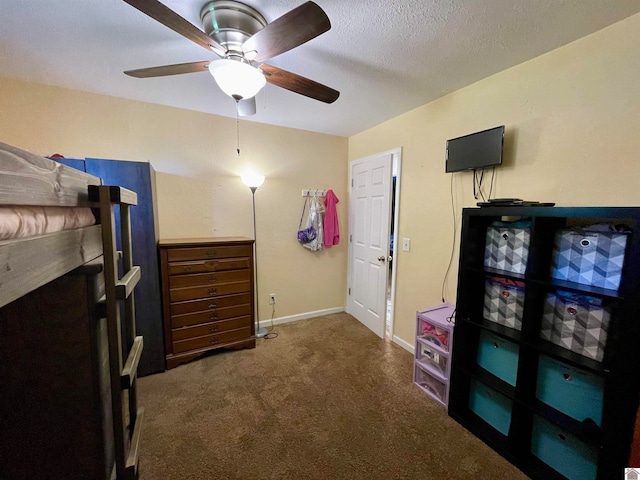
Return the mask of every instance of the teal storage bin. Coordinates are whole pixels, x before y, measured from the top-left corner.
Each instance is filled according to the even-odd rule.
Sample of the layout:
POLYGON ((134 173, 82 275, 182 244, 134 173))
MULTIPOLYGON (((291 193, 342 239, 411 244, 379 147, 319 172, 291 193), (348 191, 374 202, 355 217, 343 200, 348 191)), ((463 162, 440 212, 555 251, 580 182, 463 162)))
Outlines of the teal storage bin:
POLYGON ((512 403, 509 398, 476 380, 471 380, 470 384, 469 407, 472 411, 501 433, 506 436, 508 435, 510 426, 512 410, 512 403))
POLYGON ((477 364, 497 377, 515 387, 516 382, 519 353, 519 349, 518 345, 503 338, 486 331, 482 331, 479 337, 479 341, 477 359, 477 364))
POLYGON ((594 480, 597 474, 598 450, 595 446, 586 444, 570 433, 538 416, 534 416, 532 432, 532 439, 531 450, 534 455, 570 480, 594 480))
POLYGON ((602 420, 604 379, 598 376, 542 355, 539 359, 536 397, 546 404, 579 421, 589 418, 601 427, 602 420))

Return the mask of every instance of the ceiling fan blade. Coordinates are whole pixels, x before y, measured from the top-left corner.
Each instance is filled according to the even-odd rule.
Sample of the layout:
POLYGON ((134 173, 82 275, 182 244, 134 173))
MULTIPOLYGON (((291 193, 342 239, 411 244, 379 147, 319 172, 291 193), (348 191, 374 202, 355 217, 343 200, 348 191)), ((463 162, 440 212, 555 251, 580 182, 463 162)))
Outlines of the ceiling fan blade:
POLYGON ((195 62, 178 64, 161 66, 137 69, 125 71, 124 73, 132 77, 141 78, 145 78, 166 76, 199 72, 204 71, 208 71, 208 65, 212 62, 208 61, 202 61, 200 62, 195 62))
POLYGON ((331 26, 329 19, 323 10, 315 3, 308 1, 268 24, 261 30, 245 41, 242 47, 244 52, 257 52, 255 61, 262 62, 294 48, 308 41, 329 30, 331 26))
POLYGON ((255 97, 252 97, 248 99, 242 99, 237 103, 237 107, 239 116, 243 117, 250 116, 256 114, 256 104, 255 97))
POLYGON ((221 56, 225 54, 225 49, 201 30, 157 0, 124 0, 125 2, 169 28, 190 40, 207 49, 216 53, 221 56))
POLYGON ((332 103, 339 97, 340 92, 322 84, 296 74, 263 63, 259 68, 264 72, 267 82, 277 86, 308 97, 314 99, 327 103, 332 103))

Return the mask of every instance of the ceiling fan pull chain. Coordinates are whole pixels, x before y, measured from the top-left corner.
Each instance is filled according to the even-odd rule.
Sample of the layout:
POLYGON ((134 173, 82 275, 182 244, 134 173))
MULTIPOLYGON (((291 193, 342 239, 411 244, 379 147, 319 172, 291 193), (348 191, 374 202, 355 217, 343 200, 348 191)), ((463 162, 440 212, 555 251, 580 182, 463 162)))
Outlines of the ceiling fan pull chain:
POLYGON ((237 155, 240 156, 240 149, 239 128, 239 100, 236 100, 236 123, 237 143, 237 155))

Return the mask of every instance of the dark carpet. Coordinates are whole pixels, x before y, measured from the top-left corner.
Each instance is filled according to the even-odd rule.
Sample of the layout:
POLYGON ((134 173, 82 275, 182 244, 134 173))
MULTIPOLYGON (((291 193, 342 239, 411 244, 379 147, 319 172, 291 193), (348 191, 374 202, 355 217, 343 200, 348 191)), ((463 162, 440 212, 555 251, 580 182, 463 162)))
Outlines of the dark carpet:
POLYGON ((239 479, 345 479, 354 480, 421 479, 527 479, 524 474, 446 415, 446 409, 429 398, 412 383, 412 356, 396 344, 380 339, 350 315, 337 314, 276 326, 278 338, 259 341, 255 349, 217 353, 163 373, 139 379, 139 404, 146 408, 141 450, 140 467, 142 480, 239 479))

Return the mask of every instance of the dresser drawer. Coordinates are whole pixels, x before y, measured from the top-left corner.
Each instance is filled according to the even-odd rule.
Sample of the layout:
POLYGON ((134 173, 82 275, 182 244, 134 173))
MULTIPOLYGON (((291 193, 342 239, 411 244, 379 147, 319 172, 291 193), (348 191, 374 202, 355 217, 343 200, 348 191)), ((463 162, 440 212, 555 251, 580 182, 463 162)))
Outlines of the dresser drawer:
POLYGON ((250 325, 246 327, 226 332, 218 333, 180 341, 173 341, 173 354, 185 352, 202 348, 213 347, 217 345, 251 337, 251 330, 250 325))
POLYGON ((167 258, 168 262, 177 262, 195 260, 200 260, 237 257, 252 257, 252 245, 240 245, 212 246, 206 247, 182 248, 175 248, 167 249, 167 258))
POLYGON ((212 334, 220 333, 243 328, 251 325, 251 316, 245 316, 236 318, 208 323, 200 325, 185 327, 172 330, 172 338, 174 342, 191 339, 212 334))
POLYGON ((190 300, 217 296, 250 291, 250 281, 236 282, 221 284, 214 286, 206 286, 179 288, 170 290, 170 301, 172 302, 177 301, 190 300))
POLYGON ((223 315, 221 310, 227 307, 237 307, 247 305, 247 308, 250 308, 251 300, 251 296, 250 292, 224 296, 220 296, 213 298, 202 299, 180 302, 175 302, 170 305, 170 312, 171 316, 202 312, 208 310, 219 310, 219 316, 223 315))
POLYGON ((250 303, 244 305, 222 308, 214 308, 210 310, 194 313, 172 316, 171 321, 172 328, 178 328, 223 320, 252 314, 250 303))
POLYGON ((220 271, 230 270, 249 269, 250 265, 250 259, 246 257, 244 258, 234 258, 215 260, 203 260, 183 262, 174 262, 168 265, 168 275, 176 275, 194 273, 200 273, 220 271))
POLYGON ((169 288, 171 289, 183 287, 198 286, 213 285, 224 283, 241 281, 250 279, 250 272, 247 268, 243 270, 239 270, 220 272, 201 273, 197 274, 171 276, 169 279, 169 288))

